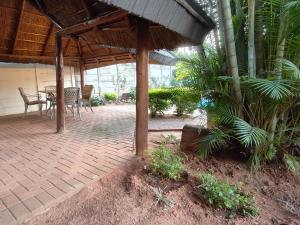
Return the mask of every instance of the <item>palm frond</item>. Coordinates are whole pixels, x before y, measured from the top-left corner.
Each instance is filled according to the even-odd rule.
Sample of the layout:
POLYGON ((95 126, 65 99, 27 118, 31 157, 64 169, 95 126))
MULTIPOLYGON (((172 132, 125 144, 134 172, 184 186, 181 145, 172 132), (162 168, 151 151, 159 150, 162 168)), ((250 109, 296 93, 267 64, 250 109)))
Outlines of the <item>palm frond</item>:
POLYGON ((299 81, 283 80, 285 79, 277 80, 261 79, 257 79, 250 78, 247 80, 242 83, 250 88, 252 88, 256 91, 275 100, 280 100, 287 97, 293 97, 298 95, 299 93, 299 88, 298 90, 299 85, 299 81))
POLYGON ((266 142, 267 140, 267 132, 264 130, 257 127, 254 127, 249 124, 245 121, 241 119, 237 119, 234 123, 234 128, 233 130, 235 135, 240 142, 246 147, 254 146, 258 146, 266 142))
POLYGON ((285 154, 284 155, 283 160, 285 164, 290 171, 295 172, 300 169, 300 158, 287 153, 285 154))
POLYGON ((229 135, 220 129, 216 128, 211 130, 210 130, 209 134, 200 141, 200 144, 198 149, 197 152, 201 158, 207 158, 213 151, 221 149, 224 145, 225 146, 228 141, 230 137, 230 135, 229 135))
POLYGON ((293 78, 299 79, 300 77, 300 69, 295 64, 290 61, 286 59, 283 59, 282 62, 284 66, 284 71, 289 72, 292 74, 293 78))

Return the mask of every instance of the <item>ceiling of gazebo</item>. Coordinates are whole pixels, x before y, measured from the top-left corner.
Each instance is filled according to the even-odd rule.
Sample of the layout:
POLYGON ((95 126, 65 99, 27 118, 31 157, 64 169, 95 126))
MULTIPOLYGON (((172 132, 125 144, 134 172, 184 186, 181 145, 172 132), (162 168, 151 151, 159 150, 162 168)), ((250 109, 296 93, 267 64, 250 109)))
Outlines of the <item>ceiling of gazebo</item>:
MULTIPOLYGON (((55 34, 59 28, 57 28, 49 18, 42 13, 30 0, 0 0, 0 61, 5 62, 34 63, 55 64, 55 34)), ((86 68, 92 68, 119 63, 135 62, 135 54, 131 51, 126 51, 125 49, 115 48, 111 48, 103 46, 95 45, 91 41, 87 41, 84 36, 67 36, 63 38, 64 65, 78 66, 81 58, 82 58, 86 68)), ((154 58, 149 62, 156 63, 161 63, 158 57, 154 58)))
MULTIPOLYGON (((214 27, 212 21, 204 15, 197 19, 185 8, 176 2, 178 0, 158 0, 154 1, 140 0, 116 0, 112 1, 106 0, 0 0, 0 61, 5 62, 36 63, 55 64, 55 35, 57 31, 63 29, 67 31, 63 38, 64 65, 78 66, 80 62, 85 64, 85 68, 92 68, 119 63, 135 62, 135 53, 132 49, 136 47, 136 21, 139 16, 149 19, 154 18, 150 22, 150 49, 172 49, 181 45, 190 45, 201 42, 206 33, 214 27), (175 15, 163 16, 171 12, 162 12, 159 7, 173 11, 175 15), (77 24, 86 23, 83 29, 78 29, 77 24), (183 16, 189 21, 177 22, 183 16), (155 6, 157 11, 157 22, 155 16, 155 6), (166 27, 166 20, 170 21, 166 27), (141 4, 144 8, 139 8, 141 4)), ((150 63, 164 63, 172 61, 164 54, 158 52, 150 55, 150 63)), ((177 2, 186 2, 181 0, 177 2)))

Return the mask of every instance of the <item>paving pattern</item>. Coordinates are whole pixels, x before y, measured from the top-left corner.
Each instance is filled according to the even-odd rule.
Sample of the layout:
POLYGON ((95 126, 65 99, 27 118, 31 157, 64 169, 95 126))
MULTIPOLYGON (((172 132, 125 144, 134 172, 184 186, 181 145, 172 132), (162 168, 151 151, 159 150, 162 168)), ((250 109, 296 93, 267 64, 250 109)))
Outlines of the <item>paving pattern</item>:
POLYGON ((133 136, 135 120, 135 112, 130 107, 114 106, 103 106, 95 109, 95 112, 82 112, 82 120, 67 114, 66 123, 67 131, 63 134, 55 134, 55 121, 45 117, 41 118, 37 115, 31 115, 24 119, 18 118, 0 119, 0 225, 15 224, 47 209, 80 190, 84 185, 100 177, 134 157, 133 150, 133 136))
MULTIPOLYGON (((79 191, 85 185, 96 180, 119 166, 123 165, 134 157, 134 145, 135 109, 134 105, 109 105, 94 108, 94 113, 82 111, 82 120, 69 114, 66 117, 66 125, 67 131, 63 134, 55 134, 55 121, 50 119, 45 116, 41 117, 35 113, 25 118, 17 117, 0 119, 0 225, 17 224, 55 205, 79 191)), ((182 128, 185 123, 199 123, 198 119, 154 119, 149 122, 149 129, 182 128)))

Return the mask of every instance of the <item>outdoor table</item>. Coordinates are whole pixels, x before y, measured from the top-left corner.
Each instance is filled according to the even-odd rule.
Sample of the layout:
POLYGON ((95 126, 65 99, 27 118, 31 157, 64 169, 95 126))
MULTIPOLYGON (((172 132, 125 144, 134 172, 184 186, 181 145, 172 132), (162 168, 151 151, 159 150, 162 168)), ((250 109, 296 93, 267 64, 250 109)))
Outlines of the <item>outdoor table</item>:
POLYGON ((51 90, 48 91, 44 90, 38 90, 38 93, 42 93, 47 95, 46 96, 50 95, 52 100, 50 100, 50 105, 48 109, 46 109, 46 115, 47 115, 49 111, 50 111, 53 106, 54 109, 55 105, 55 101, 56 99, 55 95, 55 91, 51 90))

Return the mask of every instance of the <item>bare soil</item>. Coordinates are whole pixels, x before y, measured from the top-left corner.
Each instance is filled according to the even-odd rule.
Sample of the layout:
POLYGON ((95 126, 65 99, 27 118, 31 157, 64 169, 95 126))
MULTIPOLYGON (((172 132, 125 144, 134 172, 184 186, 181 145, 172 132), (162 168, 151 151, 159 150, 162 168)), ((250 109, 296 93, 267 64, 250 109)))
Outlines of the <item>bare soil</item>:
MULTIPOLYGON (((300 207, 300 175, 290 173, 278 164, 268 165, 256 174, 252 174, 247 170, 245 162, 241 158, 227 152, 218 154, 206 160, 200 160, 193 154, 186 154, 188 167, 193 170, 202 173, 210 171, 220 179, 226 179, 231 183, 240 183, 243 190, 252 193, 257 206, 261 210, 256 218, 247 218, 239 217, 231 219, 226 219, 226 212, 217 209, 200 200, 194 195, 195 181, 192 177, 185 175, 176 183, 153 177, 146 172, 146 161, 137 161, 117 171, 87 187, 74 196, 43 214, 32 219, 25 225, 118 225, 180 225, 184 224, 191 225, 197 224, 212 225, 300 225, 300 218, 290 212, 300 207), (159 186, 164 191, 166 197, 173 200, 174 204, 172 208, 156 205, 155 192, 159 186)), ((162 134, 155 133, 150 135, 150 146, 154 147, 159 144, 162 134)), ((176 142, 169 146, 176 149, 176 142)))

